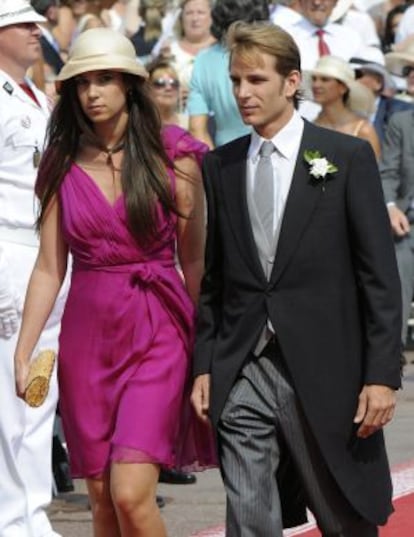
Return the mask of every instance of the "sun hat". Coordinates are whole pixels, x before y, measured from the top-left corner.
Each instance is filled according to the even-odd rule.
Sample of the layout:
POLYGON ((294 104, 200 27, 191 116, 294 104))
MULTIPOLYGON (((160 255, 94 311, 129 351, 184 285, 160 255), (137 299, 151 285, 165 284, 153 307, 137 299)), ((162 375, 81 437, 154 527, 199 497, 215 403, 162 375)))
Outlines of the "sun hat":
POLYGON ((355 79, 355 73, 350 64, 341 58, 334 56, 327 55, 320 58, 313 69, 308 73, 311 75, 317 75, 335 79, 340 81, 348 88, 349 92, 348 105, 350 109, 359 114, 367 117, 374 111, 375 103, 375 96, 371 90, 355 79))
POLYGON ((414 41, 411 41, 405 48, 400 51, 396 52, 392 52, 385 54, 385 60, 387 68, 392 74, 399 76, 404 76, 403 71, 405 67, 410 66, 414 67, 414 41))
POLYGON ((350 58, 350 64, 357 74, 358 71, 363 72, 373 73, 378 75, 382 77, 383 83, 383 89, 385 90, 396 91, 396 85, 391 75, 388 71, 386 67, 380 63, 367 61, 363 58, 355 58, 350 58))
POLYGON ((29 0, 0 0, 0 28, 16 24, 25 23, 37 23, 46 22, 45 18, 35 11, 31 5, 29 0))
POLYGON ((113 70, 137 76, 143 79, 148 78, 148 73, 142 64, 137 60, 135 50, 131 41, 120 33, 111 29, 100 27, 91 29, 81 33, 74 43, 69 53, 67 61, 56 78, 56 87, 59 92, 60 83, 85 72, 101 70, 113 70))

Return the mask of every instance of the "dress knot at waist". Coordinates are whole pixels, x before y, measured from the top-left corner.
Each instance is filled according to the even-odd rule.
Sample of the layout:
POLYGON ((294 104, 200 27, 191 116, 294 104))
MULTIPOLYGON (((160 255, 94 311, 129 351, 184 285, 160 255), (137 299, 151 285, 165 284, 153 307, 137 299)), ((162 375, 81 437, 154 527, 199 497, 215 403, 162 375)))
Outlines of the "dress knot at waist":
MULTIPOLYGON (((151 266, 151 264, 142 264, 134 269, 131 275, 131 284, 133 285, 139 283, 141 283, 145 285, 149 285, 160 279, 160 274, 160 266, 156 265, 151 266)), ((164 266, 162 266, 161 269, 164 269, 164 266)))

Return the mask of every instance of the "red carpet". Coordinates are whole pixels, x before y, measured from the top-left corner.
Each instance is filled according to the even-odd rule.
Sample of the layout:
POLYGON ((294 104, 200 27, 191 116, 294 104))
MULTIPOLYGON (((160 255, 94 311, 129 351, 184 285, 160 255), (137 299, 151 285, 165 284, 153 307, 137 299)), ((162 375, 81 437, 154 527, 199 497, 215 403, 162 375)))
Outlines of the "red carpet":
MULTIPOLYGON (((394 489, 394 504, 395 512, 390 518, 387 526, 380 529, 380 537, 414 537, 414 461, 394 468, 392 473, 394 489)), ((316 529, 313 520, 305 525, 283 533, 285 537, 295 536, 310 537, 320 537, 320 532, 316 529)), ((216 526, 190 536, 191 537, 225 537, 223 526, 216 526)))

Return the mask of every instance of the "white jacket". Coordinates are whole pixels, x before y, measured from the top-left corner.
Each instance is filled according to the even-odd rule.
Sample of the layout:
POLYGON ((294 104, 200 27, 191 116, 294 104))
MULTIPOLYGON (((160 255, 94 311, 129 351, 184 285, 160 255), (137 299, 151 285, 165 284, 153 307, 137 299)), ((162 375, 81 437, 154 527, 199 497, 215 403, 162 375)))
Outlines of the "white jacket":
POLYGON ((10 337, 17 328, 17 314, 21 307, 22 298, 13 285, 13 270, 5 254, 5 245, 11 242, 37 248, 38 243, 34 227, 37 209, 34 193, 34 188, 37 172, 34 160, 34 154, 43 150, 47 123, 50 113, 47 97, 35 87, 31 81, 27 80, 39 103, 39 108, 17 83, 4 72, 0 70, 0 337, 10 337))

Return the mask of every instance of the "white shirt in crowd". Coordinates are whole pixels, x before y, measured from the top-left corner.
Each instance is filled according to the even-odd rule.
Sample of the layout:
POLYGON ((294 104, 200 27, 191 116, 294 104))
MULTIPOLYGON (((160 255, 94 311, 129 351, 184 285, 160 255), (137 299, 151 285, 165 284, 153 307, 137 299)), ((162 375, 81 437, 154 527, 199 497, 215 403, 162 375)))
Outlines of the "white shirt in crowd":
POLYGON ((395 41, 397 43, 403 40, 409 36, 414 34, 414 4, 406 10, 401 19, 397 31, 395 41))
MULTIPOLYGON (((362 40, 357 32, 351 28, 337 23, 328 23, 323 29, 325 32, 324 39, 329 47, 331 54, 342 58, 347 61, 353 57, 358 57, 363 53, 364 47, 362 40)), ((302 18, 285 29, 290 33, 295 40, 299 48, 301 56, 301 64, 302 70, 312 70, 319 58, 317 27, 304 18, 302 18)))

